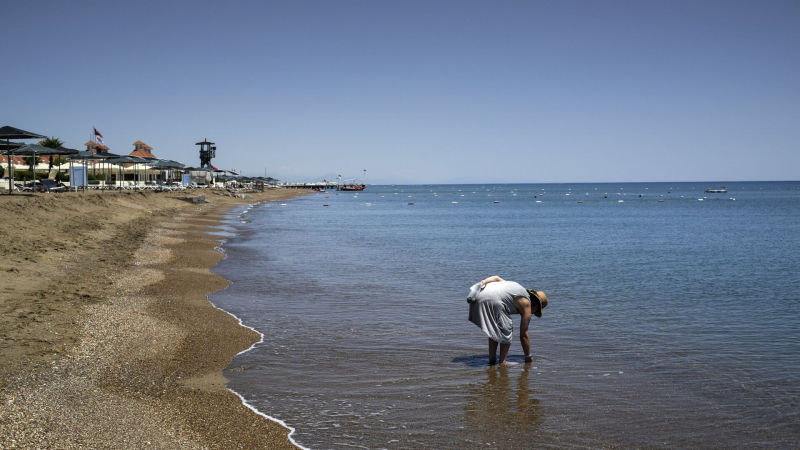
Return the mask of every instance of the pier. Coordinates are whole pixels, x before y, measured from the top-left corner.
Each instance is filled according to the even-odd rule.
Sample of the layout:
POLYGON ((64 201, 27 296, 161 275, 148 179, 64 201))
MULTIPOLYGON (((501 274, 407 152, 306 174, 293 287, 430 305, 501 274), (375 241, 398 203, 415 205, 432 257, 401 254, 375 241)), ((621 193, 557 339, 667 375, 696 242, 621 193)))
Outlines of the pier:
POLYGON ((307 183, 304 182, 300 183, 283 183, 279 185, 284 188, 295 189, 311 189, 334 190, 338 190, 340 185, 335 182, 321 182, 307 183))

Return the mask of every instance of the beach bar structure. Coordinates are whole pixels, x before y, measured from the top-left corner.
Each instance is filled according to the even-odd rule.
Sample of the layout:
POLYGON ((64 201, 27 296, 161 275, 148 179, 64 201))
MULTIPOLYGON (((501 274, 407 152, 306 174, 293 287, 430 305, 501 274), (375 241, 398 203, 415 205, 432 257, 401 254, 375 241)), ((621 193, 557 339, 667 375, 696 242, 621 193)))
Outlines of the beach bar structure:
POLYGON ((189 175, 189 183, 192 184, 201 186, 206 185, 211 185, 213 181, 213 169, 209 168, 197 167, 185 167, 182 169, 184 173, 189 175))

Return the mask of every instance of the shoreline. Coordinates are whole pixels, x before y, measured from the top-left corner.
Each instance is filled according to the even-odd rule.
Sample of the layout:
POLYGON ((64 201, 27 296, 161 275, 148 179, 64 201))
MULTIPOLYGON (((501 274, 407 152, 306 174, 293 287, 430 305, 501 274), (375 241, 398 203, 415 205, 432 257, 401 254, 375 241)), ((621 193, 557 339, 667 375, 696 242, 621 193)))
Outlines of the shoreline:
POLYGON ((0 351, 0 445, 9 448, 43 447, 152 446, 164 448, 247 448, 251 447, 296 448, 289 434, 291 429, 250 406, 240 395, 226 388, 222 371, 235 355, 251 348, 262 335, 208 300, 208 295, 228 286, 230 282, 209 271, 223 256, 216 248, 220 238, 210 233, 221 223, 222 215, 236 205, 291 198, 305 192, 270 191, 244 199, 207 195, 208 204, 194 206, 169 194, 101 193, 17 196, 0 200, 0 208, 21 214, 21 222, 0 224, 0 234, 25 237, 0 249, 0 274, 6 287, 0 294, 3 317, 0 351))
MULTIPOLYGON (((261 411, 246 400, 242 394, 226 386, 227 390, 237 396, 243 405, 249 409, 254 413, 280 425, 289 430, 287 438, 293 445, 302 450, 311 450, 295 440, 292 436, 296 431, 293 427, 289 426, 285 421, 269 415, 261 411)), ((224 309, 213 303, 209 298, 213 292, 206 295, 206 298, 210 305, 218 310, 230 315, 232 317, 237 320, 239 326, 251 330, 259 335, 259 340, 253 343, 247 348, 239 352, 231 358, 231 360, 236 357, 252 350, 259 344, 264 343, 264 334, 253 327, 245 324, 242 319, 231 312, 224 309)), ((219 261, 228 257, 222 246, 228 241, 225 239, 214 249, 223 254, 223 258, 219 261)), ((216 293, 228 288, 233 283, 228 280, 230 284, 216 293)))

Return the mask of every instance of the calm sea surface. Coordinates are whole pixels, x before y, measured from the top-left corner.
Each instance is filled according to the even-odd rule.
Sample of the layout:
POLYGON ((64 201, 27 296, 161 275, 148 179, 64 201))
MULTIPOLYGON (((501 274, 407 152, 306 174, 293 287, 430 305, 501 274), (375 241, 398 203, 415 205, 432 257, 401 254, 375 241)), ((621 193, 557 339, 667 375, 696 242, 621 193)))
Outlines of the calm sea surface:
POLYGON ((584 447, 799 447, 800 431, 800 182, 729 183, 727 195, 702 193, 723 183, 370 186, 362 193, 322 193, 288 201, 257 204, 231 214, 224 230, 226 258, 214 270, 234 283, 209 299, 264 334, 264 342, 236 358, 225 373, 232 387, 258 409, 295 427, 297 441, 311 449, 420 449, 584 447), (466 296, 472 283, 494 274, 546 292, 550 301, 542 318, 531 320, 534 363, 524 365, 516 327, 510 360, 519 364, 503 368, 488 368, 487 339, 468 319, 466 296))

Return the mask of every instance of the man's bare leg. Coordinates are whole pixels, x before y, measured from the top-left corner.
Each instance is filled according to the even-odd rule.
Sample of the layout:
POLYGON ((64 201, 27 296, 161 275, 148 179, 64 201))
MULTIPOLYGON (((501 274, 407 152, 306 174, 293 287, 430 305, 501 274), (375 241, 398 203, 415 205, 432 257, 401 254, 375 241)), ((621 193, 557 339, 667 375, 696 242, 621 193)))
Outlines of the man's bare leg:
POLYGON ((505 364, 507 357, 508 356, 511 344, 509 343, 501 343, 500 346, 500 359, 499 364, 505 364))
POLYGON ((498 342, 493 340, 490 338, 488 339, 489 347, 489 364, 491 365, 495 365, 496 363, 496 356, 498 344, 498 342))

